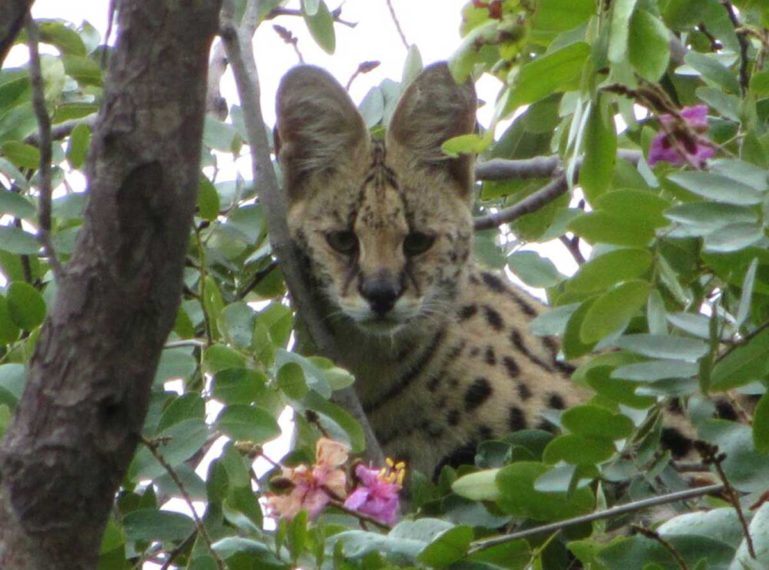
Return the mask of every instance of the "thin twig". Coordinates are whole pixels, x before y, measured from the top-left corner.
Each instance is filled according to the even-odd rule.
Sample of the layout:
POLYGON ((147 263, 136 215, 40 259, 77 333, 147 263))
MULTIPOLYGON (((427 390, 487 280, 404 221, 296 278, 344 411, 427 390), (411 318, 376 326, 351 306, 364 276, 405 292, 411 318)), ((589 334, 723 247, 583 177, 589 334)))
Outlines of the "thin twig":
MULTIPOLYGON (((304 17, 304 11, 297 9, 293 9, 281 7, 276 7, 269 12, 265 17, 264 20, 273 19, 280 16, 293 16, 304 17)), ((330 12, 334 22, 351 28, 356 28, 357 23, 344 20, 340 18, 341 13, 341 9, 338 8, 330 12)))
POLYGON ((705 464, 712 465, 715 469, 724 486, 724 492, 727 499, 733 506, 738 516, 749 553, 752 559, 756 559, 756 554, 749 527, 741 506, 738 493, 729 480, 723 468, 722 464, 726 457, 726 453, 719 453, 719 446, 700 440, 694 442, 695 448, 702 457, 705 464))
POLYGON ((689 567, 681 555, 670 542, 661 537, 658 533, 653 530, 637 525, 632 525, 632 529, 646 537, 657 542, 671 554, 681 570, 689 570, 689 567))
POLYGON ((38 29, 32 17, 28 16, 26 24, 30 60, 29 65, 30 82, 32 87, 32 93, 33 105, 38 124, 40 161, 39 176, 39 219, 38 238, 48 259, 56 280, 60 282, 63 277, 63 270, 54 249, 50 238, 51 224, 52 176, 51 162, 52 158, 51 124, 45 102, 44 89, 38 45, 38 29))
MULTIPOLYGON (((56 125, 51 126, 50 133, 51 140, 60 140, 70 135, 74 128, 80 125, 84 125, 93 128, 96 123, 97 113, 93 113, 81 118, 64 121, 56 125)), ((32 133, 24 139, 24 142, 36 146, 40 145, 40 133, 32 133)))
POLYGON ((236 293, 236 300, 242 300, 265 278, 274 270, 279 266, 276 260, 272 260, 266 267, 256 272, 252 278, 244 288, 236 293))
POLYGON ((512 206, 474 219, 474 228, 477 230, 483 230, 497 227, 502 224, 511 222, 523 215, 536 211, 556 198, 566 193, 569 188, 565 175, 560 175, 546 185, 527 197, 521 200, 512 206))
POLYGON ((407 40, 403 31, 396 13, 392 4, 392 0, 386 0, 386 3, 390 12, 393 21, 398 33, 405 48, 409 50, 411 44, 407 40))
POLYGON ((569 252, 572 256, 577 264, 580 265, 584 264, 586 260, 579 248, 579 237, 575 236, 571 239, 564 235, 561 235, 559 239, 569 252))
POLYGON ((192 499, 178 475, 173 468, 165 459, 159 451, 157 442, 151 441, 140 435, 140 440, 148 449, 153 456, 167 472, 177 487, 192 513, 193 518, 198 532, 205 543, 216 565, 219 570, 225 570, 225 564, 214 550, 211 538, 203 522, 200 518, 195 509, 192 499))
POLYGON ((748 53, 750 45, 744 33, 740 32, 741 25, 731 1, 727 0, 722 0, 721 3, 724 7, 735 30, 740 47, 740 62, 739 73, 741 94, 744 96, 748 91, 750 80, 748 68, 749 62, 748 53))
POLYGON ((711 493, 717 493, 724 490, 725 486, 721 483, 667 494, 637 501, 581 516, 504 535, 474 542, 469 550, 469 554, 517 539, 552 532, 556 532, 568 527, 638 511, 646 508, 699 497, 711 493))
MULTIPOLYGON (((232 18, 232 1, 225 1, 222 13, 221 35, 234 76, 242 108, 252 162, 253 180, 259 191, 259 198, 265 209, 272 249, 280 264, 292 301, 310 336, 321 353, 333 360, 337 355, 336 342, 320 313, 316 295, 309 283, 294 245, 291 240, 286 222, 286 207, 284 194, 280 191, 271 160, 265 125, 259 102, 260 91, 255 63, 249 41, 235 25, 232 18)), ((336 402, 346 408, 362 426, 366 437, 366 457, 376 463, 384 463, 384 456, 357 397, 351 387, 334 393, 336 402)), ((257 0, 249 0, 249 5, 254 6, 257 0)))
POLYGON ((194 540, 196 536, 196 532, 192 532, 186 539, 175 548, 169 552, 167 557, 164 562, 160 568, 160 570, 167 570, 172 566, 173 562, 185 549, 190 547, 194 540))

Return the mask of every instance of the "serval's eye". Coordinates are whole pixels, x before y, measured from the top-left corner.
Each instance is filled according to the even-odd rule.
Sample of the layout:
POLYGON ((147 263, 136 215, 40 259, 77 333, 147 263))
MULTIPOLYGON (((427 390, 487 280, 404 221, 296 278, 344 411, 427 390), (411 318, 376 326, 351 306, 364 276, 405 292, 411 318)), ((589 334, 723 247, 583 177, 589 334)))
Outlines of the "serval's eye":
POLYGON ((435 236, 419 232, 413 232, 408 234, 404 240, 403 245, 404 253, 408 256, 416 256, 424 253, 431 248, 435 241, 435 236))
POLYGON ((346 230, 340 231, 333 231, 326 234, 326 238, 327 242, 331 248, 340 253, 347 255, 351 255, 357 250, 358 244, 357 238, 354 232, 346 230))

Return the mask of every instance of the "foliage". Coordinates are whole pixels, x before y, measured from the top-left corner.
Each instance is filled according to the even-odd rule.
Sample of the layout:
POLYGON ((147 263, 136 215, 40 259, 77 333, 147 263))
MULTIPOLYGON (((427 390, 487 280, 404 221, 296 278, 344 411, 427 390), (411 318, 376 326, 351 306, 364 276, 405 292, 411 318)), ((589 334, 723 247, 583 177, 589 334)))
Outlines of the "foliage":
MULTIPOLYGON (((290 352, 294 322, 279 269, 272 258, 264 218, 253 181, 221 177, 227 158, 239 156, 246 141, 240 107, 230 104, 228 121, 207 117, 198 207, 189 247, 184 299, 158 369, 141 446, 128 471, 102 544, 100 569, 134 568, 151 559, 193 569, 230 568, 566 568, 574 557, 586 568, 762 568, 769 565, 769 508, 762 502, 769 473, 769 397, 763 395, 769 378, 769 239, 769 67, 769 10, 763 1, 673 0, 494 0, 469 2, 464 10, 463 41, 449 61, 458 80, 488 72, 501 81, 492 130, 448 142, 450 153, 482 151, 482 158, 526 159, 555 153, 560 158, 571 192, 511 222, 493 236, 479 234, 478 255, 496 265, 500 260, 527 285, 545 288, 553 309, 531 324, 538 333, 560 335, 566 358, 588 356, 573 378, 593 395, 585 404, 549 418, 563 429, 559 436, 528 430, 480 445, 475 466, 445 470, 435 484, 412 473, 410 514, 386 532, 332 503, 314 522, 301 514, 272 526, 265 519, 263 495, 280 468, 313 463, 315 443, 321 435, 346 443, 354 454, 365 445, 360 425, 328 398, 354 380, 329 360, 290 352), (687 483, 660 447, 664 403, 679 397, 696 434, 726 455, 709 458, 734 494, 690 504, 672 504, 669 520, 652 531, 606 538, 626 520, 587 522, 562 530, 490 545, 481 540, 513 527, 524 528, 590 513, 609 505, 681 489, 687 483), (287 405, 295 410, 296 434, 293 451, 258 476, 252 462, 266 455, 262 445, 281 433, 278 417, 287 405), (557 242, 564 235, 581 267, 568 278, 527 244, 557 242), (645 160, 653 143, 677 151, 682 160, 645 160), (172 498, 195 504, 203 520, 166 508, 172 498), (693 126, 686 108, 705 105, 708 119, 693 126), (716 403, 724 395, 745 406, 732 416, 716 403), (738 518, 745 516, 757 558, 753 560, 738 518), (697 144, 715 150, 706 162, 697 144), (743 395, 760 397, 754 411, 743 395)), ((37 241, 40 161, 29 77, 25 69, 0 70, 0 275, 0 434, 23 389, 25 369, 55 290, 52 270, 37 241)), ((102 101, 103 69, 109 50, 92 26, 39 20, 41 40, 58 51, 42 58, 46 104, 60 136, 53 144, 53 246, 65 263, 81 226, 85 195, 73 189, 83 172, 92 120, 102 101)), ((536 192, 548 180, 522 178, 480 182, 480 211, 502 208, 536 192)), ((321 48, 333 52, 335 15, 322 0, 303 1, 303 18, 321 48)), ((386 123, 402 86, 388 80, 368 94, 360 106, 369 127, 386 123)), ((412 77, 420 59, 412 48, 403 77, 412 77)), ((262 18, 283 2, 263 2, 262 18)))

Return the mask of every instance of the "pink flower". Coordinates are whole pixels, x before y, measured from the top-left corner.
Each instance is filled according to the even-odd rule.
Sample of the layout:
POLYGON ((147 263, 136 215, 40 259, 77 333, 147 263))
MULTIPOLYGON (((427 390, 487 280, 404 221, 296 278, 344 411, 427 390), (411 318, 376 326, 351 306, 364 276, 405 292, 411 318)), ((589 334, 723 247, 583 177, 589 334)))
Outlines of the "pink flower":
POLYGON ((678 116, 664 114, 659 117, 660 122, 663 127, 653 140, 649 148, 648 162, 651 167, 662 160, 677 166, 689 164, 702 169, 706 160, 715 155, 715 149, 712 143, 703 135, 708 129, 707 113, 709 109, 705 104, 683 108, 678 116))
POLYGON ((302 510, 307 510, 310 519, 315 519, 332 499, 342 500, 346 495, 346 473, 341 467, 347 460, 349 450, 345 445, 327 438, 320 438, 316 445, 316 462, 312 468, 302 464, 295 468, 283 468, 281 483, 291 488, 287 494, 267 493, 267 506, 272 515, 291 520, 302 510))
POLYGON ((345 501, 344 506, 349 509, 368 516, 384 524, 391 525, 395 523, 399 506, 399 498, 398 494, 402 487, 403 473, 404 473, 402 464, 394 465, 391 460, 387 460, 391 469, 380 470, 368 468, 362 464, 357 465, 355 472, 360 482, 360 486, 355 489, 345 501))

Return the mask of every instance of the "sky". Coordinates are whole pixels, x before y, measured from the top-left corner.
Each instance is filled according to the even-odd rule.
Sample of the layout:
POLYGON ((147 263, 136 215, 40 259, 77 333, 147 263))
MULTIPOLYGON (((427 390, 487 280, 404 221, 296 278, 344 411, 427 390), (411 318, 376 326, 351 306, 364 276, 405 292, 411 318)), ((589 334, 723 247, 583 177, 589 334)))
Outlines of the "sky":
MULTIPOLYGON (((382 64, 373 71, 356 79, 351 88, 352 98, 358 103, 370 88, 386 78, 400 80, 407 51, 401 40, 385 0, 326 0, 329 9, 333 10, 341 5, 341 19, 357 24, 353 27, 336 25, 336 49, 334 55, 328 55, 316 46, 301 17, 285 16, 263 23, 257 31, 253 42, 262 90, 262 106, 265 119, 271 125, 274 121, 274 95, 282 74, 299 62, 294 49, 283 41, 273 29, 275 23, 290 30, 299 41, 298 46, 306 62, 323 67, 336 76, 340 83, 345 84, 362 61, 378 60, 382 64)), ((390 0, 407 41, 418 46, 425 64, 447 58, 460 43, 459 28, 461 20, 461 8, 468 0, 390 0)), ((99 30, 106 31, 108 18, 108 0, 36 0, 32 11, 36 18, 60 18, 76 22, 87 20, 99 30)), ((486 98, 493 97, 499 85, 489 78, 481 82, 480 89, 487 92, 486 98)), ((223 93, 231 100, 234 87, 229 75, 223 82, 223 93)), ((287 2, 286 8, 299 8, 299 0, 287 2)))

